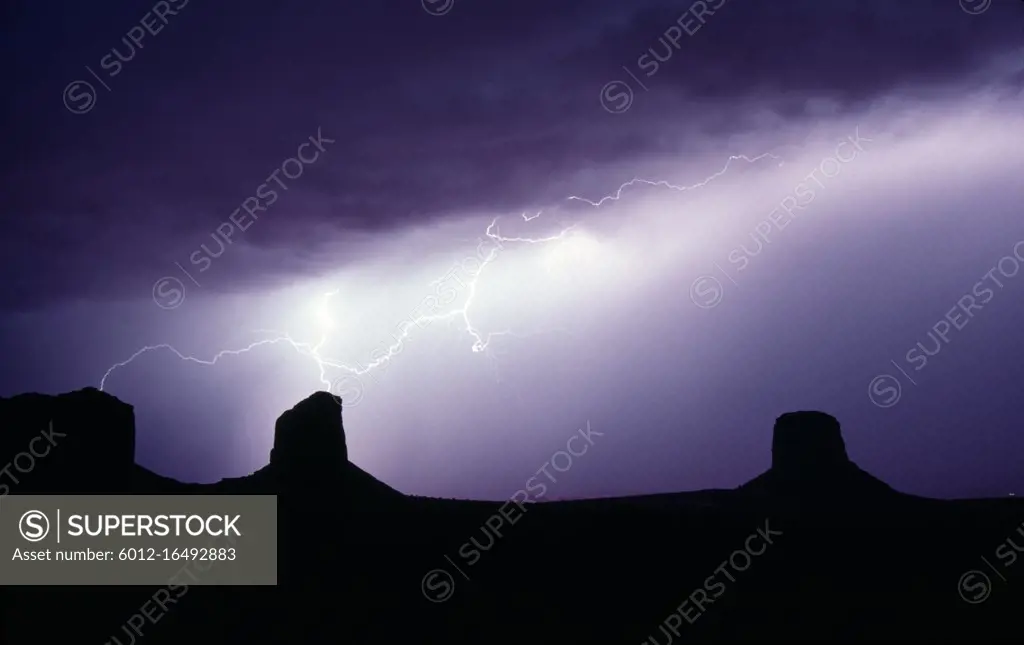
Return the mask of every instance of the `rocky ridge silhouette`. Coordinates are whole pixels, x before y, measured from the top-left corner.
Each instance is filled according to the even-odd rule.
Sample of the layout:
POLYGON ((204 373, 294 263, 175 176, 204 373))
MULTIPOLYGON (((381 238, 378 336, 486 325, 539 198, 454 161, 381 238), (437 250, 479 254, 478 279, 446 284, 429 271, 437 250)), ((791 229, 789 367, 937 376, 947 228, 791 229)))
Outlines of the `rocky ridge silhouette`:
MULTIPOLYGON (((340 399, 324 392, 314 393, 279 416, 268 463, 253 473, 208 484, 181 483, 134 464, 135 422, 132 407, 105 393, 89 388, 55 396, 29 394, 0 399, 0 460, 21 465, 7 493, 103 493, 278 494, 279 586, 275 588, 195 587, 166 620, 145 623, 145 643, 302 642, 534 642, 557 637, 560 642, 665 643, 678 641, 874 641, 898 639, 1018 642, 1023 634, 1018 607, 1024 596, 1024 572, 1000 571, 1006 580, 981 611, 957 594, 962 573, 980 570, 979 558, 994 551, 1024 520, 1024 500, 930 500, 898 492, 859 468, 848 456, 838 420, 824 413, 800 411, 781 415, 774 424, 771 468, 735 489, 591 500, 531 502, 518 511, 505 502, 430 499, 399 493, 349 461, 340 399), (770 537, 761 551, 747 549, 757 535, 770 537), (425 585, 430 575, 448 585, 425 585)), ((1 601, 5 642, 102 642, 155 593, 152 589, 108 588, 4 588, 1 601)))

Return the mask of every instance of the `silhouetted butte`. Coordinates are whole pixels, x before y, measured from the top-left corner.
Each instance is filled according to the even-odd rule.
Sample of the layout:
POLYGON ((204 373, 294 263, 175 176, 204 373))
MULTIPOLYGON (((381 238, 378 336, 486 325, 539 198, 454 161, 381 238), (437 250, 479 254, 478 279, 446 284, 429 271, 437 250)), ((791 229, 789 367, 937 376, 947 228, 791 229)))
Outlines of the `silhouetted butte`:
POLYGON ((830 415, 819 411, 798 411, 783 414, 777 418, 774 426, 772 449, 772 466, 768 471, 740 487, 742 490, 799 499, 812 497, 839 496, 873 499, 880 495, 891 496, 898 494, 894 489, 861 469, 848 457, 839 421, 830 415))

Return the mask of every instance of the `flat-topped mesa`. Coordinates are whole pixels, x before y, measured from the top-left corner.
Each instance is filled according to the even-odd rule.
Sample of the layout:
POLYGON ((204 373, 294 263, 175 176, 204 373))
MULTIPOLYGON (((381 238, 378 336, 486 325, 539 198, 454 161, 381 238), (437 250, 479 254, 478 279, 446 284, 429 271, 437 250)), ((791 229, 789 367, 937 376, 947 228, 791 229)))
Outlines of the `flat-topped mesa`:
POLYGON ((772 452, 772 470, 781 473, 801 474, 822 474, 829 471, 848 468, 851 464, 847 455, 839 421, 827 413, 812 411, 799 411, 784 414, 777 418, 774 428, 772 452))
POLYGON ((133 407, 98 389, 90 387, 60 395, 24 394, 0 400, 0 463, 8 464, 8 473, 0 481, 0 494, 37 494, 73 491, 99 493, 119 493, 131 478, 135 467, 135 422, 133 407))
POLYGON ((342 420, 340 397, 321 391, 313 394, 282 414, 276 421, 274 443, 269 462, 275 469, 312 476, 338 471, 348 463, 347 449, 342 420))

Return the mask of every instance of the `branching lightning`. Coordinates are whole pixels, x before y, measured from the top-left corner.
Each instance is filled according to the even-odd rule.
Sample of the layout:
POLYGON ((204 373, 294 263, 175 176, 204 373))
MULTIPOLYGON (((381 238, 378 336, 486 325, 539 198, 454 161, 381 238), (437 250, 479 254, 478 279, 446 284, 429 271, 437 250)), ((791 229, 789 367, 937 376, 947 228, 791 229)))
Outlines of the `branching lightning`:
MULTIPOLYGON (((116 370, 126 367, 144 354, 159 350, 169 351, 180 360, 207 366, 215 365, 222 358, 240 355, 267 345, 287 344, 300 354, 312 360, 318 366, 320 382, 330 391, 334 388, 328 374, 330 370, 339 370, 355 377, 362 376, 389 362, 402 350, 414 327, 423 328, 434 322, 461 322, 464 332, 472 338, 471 351, 475 353, 486 351, 494 338, 501 336, 523 337, 509 329, 484 333, 473 322, 470 315, 481 277, 488 266, 495 262, 505 245, 518 244, 549 244, 564 240, 577 225, 570 225, 554 235, 543 237, 508 237, 501 235, 496 217, 486 229, 485 235, 496 244, 480 262, 480 270, 466 283, 467 295, 461 307, 441 313, 417 316, 405 326, 383 354, 365 365, 357 364, 353 365, 325 356, 321 351, 330 339, 330 333, 325 333, 316 344, 295 340, 287 331, 257 330, 253 332, 264 337, 242 348, 221 350, 207 360, 184 354, 171 345, 165 343, 143 346, 124 361, 112 364, 101 377, 99 389, 104 391, 108 379, 116 370)), ((636 177, 620 185, 616 191, 595 201, 579 196, 569 196, 565 201, 580 201, 597 208, 610 201, 618 201, 629 187, 640 185, 659 187, 682 192, 702 188, 726 173, 734 162, 742 160, 750 165, 768 157, 781 162, 779 157, 768 152, 754 157, 743 155, 731 155, 720 170, 697 183, 690 185, 676 185, 663 180, 656 181, 636 177)), ((521 216, 526 223, 541 217, 543 210, 532 214, 524 212, 521 216)), ((340 292, 336 289, 323 295, 324 302, 340 292)), ((443 282, 447 276, 432 281, 428 286, 433 287, 443 282)))
POLYGON ((765 153, 752 158, 745 155, 733 155, 729 157, 725 164, 720 170, 694 185, 676 185, 663 180, 650 180, 637 177, 623 184, 613 193, 605 196, 596 201, 577 196, 569 196, 567 200, 581 201, 595 207, 599 207, 609 201, 618 201, 623 195, 625 189, 639 184, 666 188, 681 192, 702 188, 726 173, 734 161, 741 160, 751 164, 768 157, 781 162, 780 158, 770 153, 765 153))

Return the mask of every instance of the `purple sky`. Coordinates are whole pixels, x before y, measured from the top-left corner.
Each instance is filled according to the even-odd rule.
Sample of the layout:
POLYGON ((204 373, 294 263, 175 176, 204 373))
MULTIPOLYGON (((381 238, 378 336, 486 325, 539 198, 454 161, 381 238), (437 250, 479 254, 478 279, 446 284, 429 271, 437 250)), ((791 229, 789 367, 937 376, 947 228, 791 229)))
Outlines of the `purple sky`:
POLYGON ((587 422, 602 436, 549 487, 548 499, 733 487, 768 467, 773 419, 784 411, 819 408, 840 418, 851 458, 903 491, 946 497, 1024 494, 1019 384, 1023 381, 1024 265, 1024 2, 970 0, 802 1, 712 0, 689 2, 385 0, 369 3, 255 1, 217 6, 178 0, 150 4, 112 0, 101 11, 78 2, 20 3, 4 8, 2 46, 10 71, 3 107, 2 254, 7 278, 0 285, 0 395, 100 386, 136 407, 139 462, 163 474, 200 482, 244 474, 266 463, 276 415, 316 389, 334 388, 352 404, 344 417, 352 461, 406 493, 501 500, 523 486, 587 422), (431 295, 440 297, 434 320, 400 331, 431 295))

